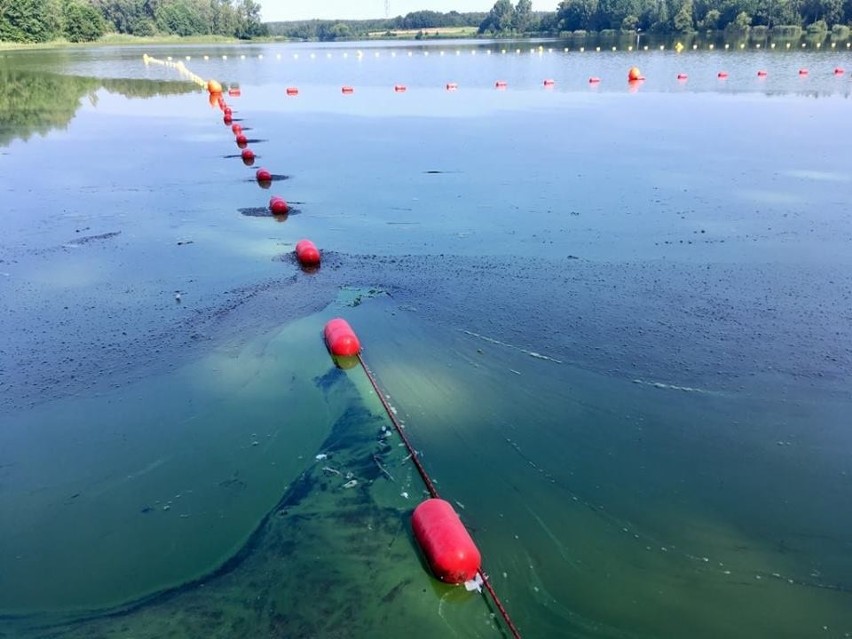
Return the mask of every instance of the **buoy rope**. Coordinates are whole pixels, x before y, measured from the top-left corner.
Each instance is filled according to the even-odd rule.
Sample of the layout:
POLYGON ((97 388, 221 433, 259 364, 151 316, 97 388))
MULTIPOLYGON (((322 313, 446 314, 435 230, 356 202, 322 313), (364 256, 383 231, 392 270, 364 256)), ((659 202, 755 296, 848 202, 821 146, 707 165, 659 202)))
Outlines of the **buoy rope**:
MULTIPOLYGON (((419 458, 417 452, 413 447, 395 413, 379 386, 377 381, 365 362, 362 356, 359 352, 357 357, 360 364, 396 430, 403 442, 413 462, 431 497, 435 499, 439 497, 437 490, 419 458)), ((514 639, 521 639, 521 635, 494 589, 486 572, 481 567, 478 574, 491 598, 511 633, 514 639)))

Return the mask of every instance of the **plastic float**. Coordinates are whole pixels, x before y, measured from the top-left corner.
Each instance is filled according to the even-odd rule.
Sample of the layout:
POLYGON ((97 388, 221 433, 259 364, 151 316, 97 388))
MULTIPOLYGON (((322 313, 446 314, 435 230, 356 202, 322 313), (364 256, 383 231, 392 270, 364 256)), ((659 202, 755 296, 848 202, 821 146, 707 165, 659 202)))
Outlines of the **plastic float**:
POLYGON ((804 68, 800 68, 802 69, 799 69, 798 74, 800 76, 807 76, 809 73, 808 69, 804 68))
POLYGON ((247 137, 241 132, 236 134, 235 139, 236 144, 239 148, 243 149, 247 146, 248 141, 247 137))
POLYGON ((324 336, 327 347, 331 355, 337 357, 353 357, 359 355, 361 351, 361 346, 358 338, 351 326, 343 318, 336 318, 331 320, 325 325, 324 332, 324 336))
POLYGON ((601 82, 600 78, 598 77, 593 76, 588 79, 589 84, 597 84, 601 82))
POLYGON ((354 93, 354 89, 353 87, 346 85, 348 86, 343 86, 341 89, 342 94, 346 95, 354 93))
POLYGON ((555 80, 551 79, 545 79, 543 82, 543 86, 546 88, 553 88, 555 85, 555 80))
POLYGON ((241 152, 241 157, 243 161, 247 166, 251 166, 254 162, 256 156, 253 151, 249 148, 244 148, 241 152))
POLYGON ((321 261, 320 251, 312 241, 306 239, 302 239, 296 244, 295 251, 297 259, 302 266, 318 266, 321 261))
POLYGON ((845 72, 845 70, 841 67, 836 67, 834 70, 834 75, 839 76, 839 75, 843 75, 845 72))
POLYGON ((644 79, 641 74, 639 67, 634 66, 629 69, 628 74, 628 81, 636 81, 644 79))
POLYGON ((241 95, 241 89, 237 87, 232 87, 228 89, 228 95, 231 97, 240 97, 241 95))
POLYGON ((688 75, 685 73, 678 73, 677 76, 677 80, 681 81, 685 81, 688 80, 688 75))
POLYGON ((256 172, 256 180, 261 187, 262 188, 267 189, 271 187, 272 181, 272 176, 271 172, 266 169, 261 167, 256 172))
POLYGON ((404 85, 398 84, 394 86, 394 91, 397 93, 407 92, 407 87, 404 85))
POLYGON ((724 71, 721 71, 717 73, 717 78, 720 79, 727 79, 728 77, 728 73, 724 71))
POLYGON ((273 215, 286 215, 289 211, 289 206, 287 202, 282 197, 278 196, 273 196, 269 202, 269 208, 273 215))
POLYGON ((233 121, 231 114, 227 113, 223 116, 223 123, 227 126, 231 126, 233 121))
POLYGON ((210 94, 222 94, 222 85, 217 81, 213 79, 209 79, 207 82, 207 89, 210 94))
POLYGON ((449 91, 455 91, 459 88, 457 83, 452 82, 446 84, 446 90, 449 91))
POLYGON ((500 81, 498 80, 495 84, 495 88, 501 90, 505 90, 508 86, 506 81, 500 81))
POLYGON ((757 77, 762 78, 764 78, 768 76, 768 72, 765 70, 758 70, 757 73, 757 77))
POLYGON ((412 526, 416 540, 424 554, 435 577, 446 583, 459 584, 475 580, 481 568, 481 555, 474 542, 450 503, 440 498, 431 498, 421 503, 414 511, 412 518, 412 526))
POLYGON ((232 132, 236 135, 235 136, 243 132, 242 126, 238 123, 234 123, 231 128, 232 132))
POLYGON ((286 90, 286 95, 291 97, 296 96, 299 94, 299 89, 295 87, 288 87, 286 90))

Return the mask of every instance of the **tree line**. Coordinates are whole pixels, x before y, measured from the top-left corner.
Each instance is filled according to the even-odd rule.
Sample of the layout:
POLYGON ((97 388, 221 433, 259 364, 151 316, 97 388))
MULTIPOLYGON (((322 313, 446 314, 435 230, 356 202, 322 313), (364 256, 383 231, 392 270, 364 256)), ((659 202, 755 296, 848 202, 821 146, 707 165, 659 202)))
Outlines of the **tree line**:
POLYGON ((267 34, 260 17, 261 6, 253 0, 0 0, 0 41, 27 43, 46 42, 62 38, 74 42, 93 41, 110 32, 140 36, 171 35, 185 36, 196 35, 217 35, 246 39, 267 34))
POLYGON ((431 31, 446 27, 474 27, 480 35, 501 37, 531 35, 556 36, 580 31, 597 32, 612 30, 624 32, 640 31, 664 34, 680 34, 701 31, 730 31, 745 32, 754 27, 770 29, 777 35, 799 36, 803 28, 818 32, 834 28, 834 32, 844 38, 849 34, 848 26, 852 25, 852 0, 562 0, 553 12, 533 12, 531 0, 497 0, 489 12, 452 12, 419 11, 389 19, 361 20, 317 20, 268 23, 270 35, 293 39, 329 41, 361 38, 378 34, 392 35, 399 31, 419 30, 421 36, 429 36, 431 31))

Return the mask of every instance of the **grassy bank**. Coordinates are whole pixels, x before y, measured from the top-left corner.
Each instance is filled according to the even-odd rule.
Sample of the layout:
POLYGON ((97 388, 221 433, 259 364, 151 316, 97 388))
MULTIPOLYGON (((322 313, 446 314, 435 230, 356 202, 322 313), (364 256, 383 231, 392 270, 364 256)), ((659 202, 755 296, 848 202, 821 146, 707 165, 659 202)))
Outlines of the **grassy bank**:
POLYGON ((125 34, 113 34, 107 34, 93 42, 73 43, 61 38, 45 43, 28 43, 0 42, 0 51, 7 50, 19 50, 80 47, 125 45, 129 46, 158 45, 226 44, 255 43, 268 41, 270 39, 241 40, 224 36, 211 35, 197 36, 158 36, 142 37, 125 34))

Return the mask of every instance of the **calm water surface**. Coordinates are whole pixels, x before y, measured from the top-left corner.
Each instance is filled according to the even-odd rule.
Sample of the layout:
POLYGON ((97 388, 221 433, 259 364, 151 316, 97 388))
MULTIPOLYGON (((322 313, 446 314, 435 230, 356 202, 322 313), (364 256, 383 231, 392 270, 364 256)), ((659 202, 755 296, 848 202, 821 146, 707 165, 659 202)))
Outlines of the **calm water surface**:
POLYGON ((361 369, 335 369, 319 336, 329 317, 347 316, 365 344, 365 354, 443 494, 454 503, 483 553, 484 565, 524 637, 842 637, 852 635, 852 396, 852 220, 850 80, 852 57, 846 50, 563 52, 563 42, 394 45, 101 48, 8 52, 0 56, 0 179, 4 230, 0 242, 0 637, 235 637, 506 636, 487 600, 432 580, 414 546, 408 518, 425 492, 361 369), (242 88, 242 96, 228 98, 259 159, 246 168, 218 109, 173 67, 142 63, 143 52, 242 88), (300 272, 290 253, 303 236, 325 250, 319 272, 300 272), (262 215, 271 193, 283 194, 296 210, 284 220, 262 215), (253 178, 258 165, 279 175, 271 190, 260 189, 253 178), (640 65, 646 82, 628 87, 626 70, 640 65))

